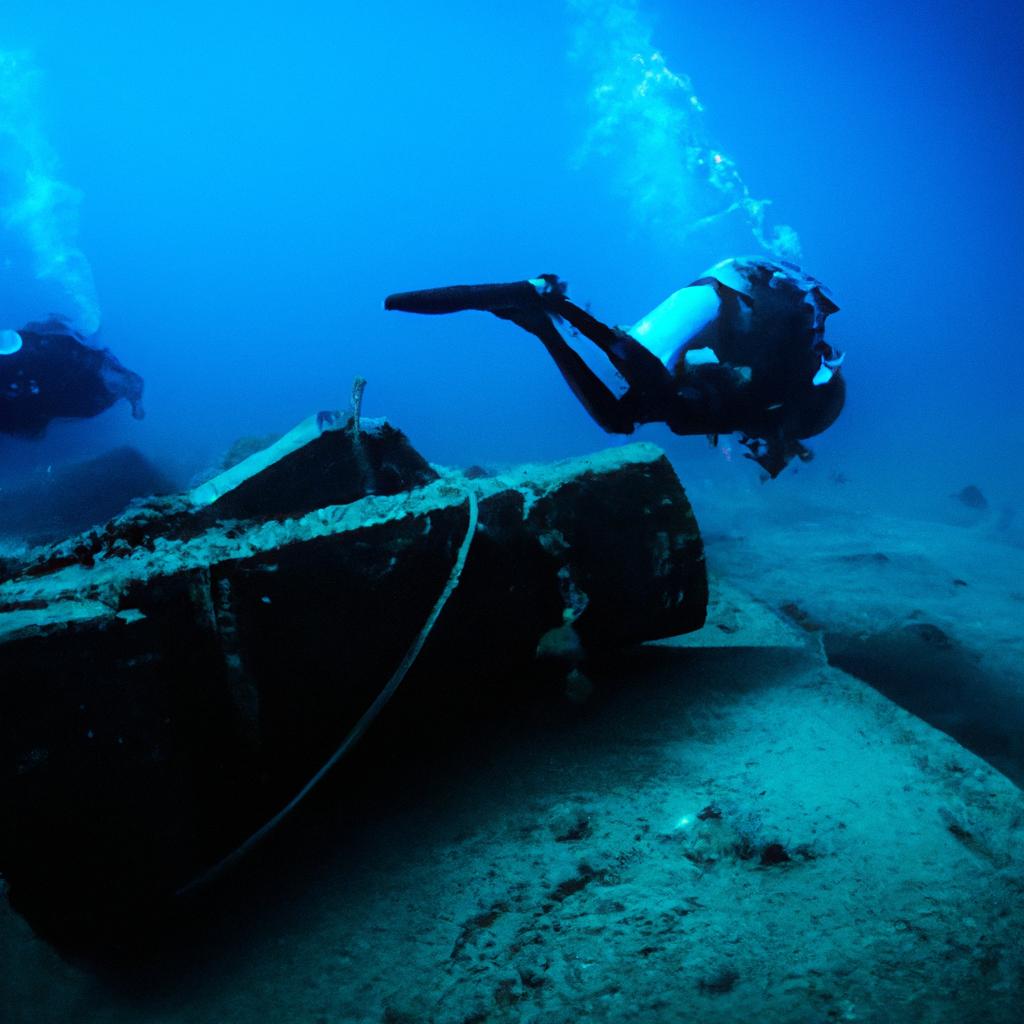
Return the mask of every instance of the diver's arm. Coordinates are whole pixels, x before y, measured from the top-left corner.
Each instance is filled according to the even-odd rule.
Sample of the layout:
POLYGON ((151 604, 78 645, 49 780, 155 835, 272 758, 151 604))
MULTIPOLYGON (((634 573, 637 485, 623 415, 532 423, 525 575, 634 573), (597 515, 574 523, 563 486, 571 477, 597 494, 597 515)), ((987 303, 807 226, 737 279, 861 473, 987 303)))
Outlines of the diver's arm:
POLYGON ((784 437, 780 434, 767 439, 750 437, 742 433, 738 442, 749 450, 743 456, 759 464, 770 479, 774 479, 796 458, 803 462, 810 462, 815 454, 798 440, 784 437))

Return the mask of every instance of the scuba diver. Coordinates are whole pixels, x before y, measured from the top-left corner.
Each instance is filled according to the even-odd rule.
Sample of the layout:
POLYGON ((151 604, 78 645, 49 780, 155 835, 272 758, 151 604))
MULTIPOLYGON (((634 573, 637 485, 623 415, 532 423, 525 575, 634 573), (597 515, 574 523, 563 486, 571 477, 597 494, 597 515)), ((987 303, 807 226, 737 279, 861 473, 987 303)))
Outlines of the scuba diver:
POLYGON ((837 419, 845 402, 845 382, 840 370, 844 355, 824 340, 825 318, 839 309, 824 286, 792 263, 758 256, 726 259, 668 298, 628 330, 608 326, 567 299, 565 284, 553 275, 507 284, 451 287, 393 294, 385 299, 385 309, 432 314, 481 309, 516 324, 540 338, 576 397, 596 422, 609 433, 631 434, 638 425, 660 421, 679 435, 706 435, 716 444, 719 435, 737 432, 750 457, 773 479, 796 457, 805 462, 814 456, 801 441, 821 433, 837 419), (595 344, 628 385, 623 395, 616 395, 580 357, 558 327, 564 322, 595 344))
POLYGON ((139 375, 125 368, 108 349, 94 347, 63 318, 52 317, 45 321, 30 323, 18 330, 0 330, 0 433, 29 438, 40 437, 53 419, 94 417, 123 397, 130 403, 133 417, 140 420, 144 414, 142 406, 143 380, 139 375))

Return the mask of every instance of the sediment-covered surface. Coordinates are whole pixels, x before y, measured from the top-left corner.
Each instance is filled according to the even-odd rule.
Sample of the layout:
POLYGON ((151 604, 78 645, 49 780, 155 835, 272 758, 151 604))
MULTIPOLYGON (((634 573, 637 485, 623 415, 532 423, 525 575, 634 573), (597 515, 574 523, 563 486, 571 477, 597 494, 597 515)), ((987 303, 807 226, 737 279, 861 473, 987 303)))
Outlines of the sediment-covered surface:
POLYGON ((590 661, 591 694, 525 687, 500 718, 479 716, 455 733, 438 720, 425 733, 391 722, 367 739, 343 787, 336 786, 233 879, 215 907, 134 963, 63 961, 6 908, 0 918, 4 1020, 179 1024, 252 1020, 464 1024, 490 1021, 793 1022, 841 1021, 1018 1024, 1024 993, 1024 796, 1010 780, 952 738, 827 661, 829 637, 841 627, 864 638, 903 624, 902 613, 943 631, 960 655, 1012 686, 1018 549, 952 527, 803 507, 759 498, 714 515, 707 555, 713 582, 708 626, 696 634, 590 661))
POLYGON ((533 707, 453 751, 424 751, 388 771, 378 755, 360 765, 378 783, 365 782, 361 800, 338 809, 329 827, 307 823, 280 858, 264 858, 237 886, 215 922, 142 968, 101 976, 61 962, 10 915, 2 923, 11 1021, 452 1021, 723 1021, 1016 1021, 1021 997, 1022 798, 1019 791, 988 766, 870 689, 801 650, 697 651, 667 647, 612 667, 589 706, 552 715, 533 707))
POLYGON ((757 597, 810 641, 821 644, 831 663, 872 683, 892 699, 948 733, 992 763, 1020 785, 1024 785, 1024 551, 1019 536, 999 529, 996 516, 967 525, 870 514, 836 502, 781 501, 775 506, 762 495, 756 500, 716 502, 712 515, 709 563, 726 586, 757 597))

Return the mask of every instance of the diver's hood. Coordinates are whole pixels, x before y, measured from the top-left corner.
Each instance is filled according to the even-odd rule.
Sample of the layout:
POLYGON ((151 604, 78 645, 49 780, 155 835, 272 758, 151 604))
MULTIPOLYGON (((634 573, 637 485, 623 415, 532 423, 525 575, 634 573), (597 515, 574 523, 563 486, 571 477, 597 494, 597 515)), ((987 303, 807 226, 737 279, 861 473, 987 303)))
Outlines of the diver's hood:
POLYGON ((773 276, 784 278, 808 295, 824 316, 836 312, 840 308, 828 288, 795 264, 762 256, 748 256, 725 259, 711 267, 693 283, 704 284, 715 282, 752 299, 755 285, 754 275, 759 272, 770 271, 773 276))

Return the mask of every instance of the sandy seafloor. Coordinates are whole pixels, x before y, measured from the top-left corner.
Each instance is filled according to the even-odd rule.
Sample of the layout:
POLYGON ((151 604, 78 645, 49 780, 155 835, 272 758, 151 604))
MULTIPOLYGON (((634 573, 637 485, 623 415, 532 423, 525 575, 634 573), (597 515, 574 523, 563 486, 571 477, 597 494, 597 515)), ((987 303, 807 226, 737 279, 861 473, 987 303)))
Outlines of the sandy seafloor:
POLYGON ((238 1023, 244 1022, 538 1022, 1014 1022, 1024 1021, 1024 797, 1016 784, 950 737, 826 661, 824 636, 835 636, 921 688, 933 674, 967 665, 970 684, 936 675, 934 719, 981 740, 1020 782, 1020 723, 1024 715, 1024 547, 985 516, 943 514, 930 521, 862 513, 839 486, 808 501, 797 488, 717 494, 697 486, 691 491, 705 532, 713 595, 709 625, 696 636, 623 653, 590 670, 594 693, 577 703, 556 692, 529 698, 503 718, 401 755, 382 746, 348 766, 346 779, 227 886, 213 912, 131 963, 57 954, 5 905, 0 910, 0 1022, 238 1023))

